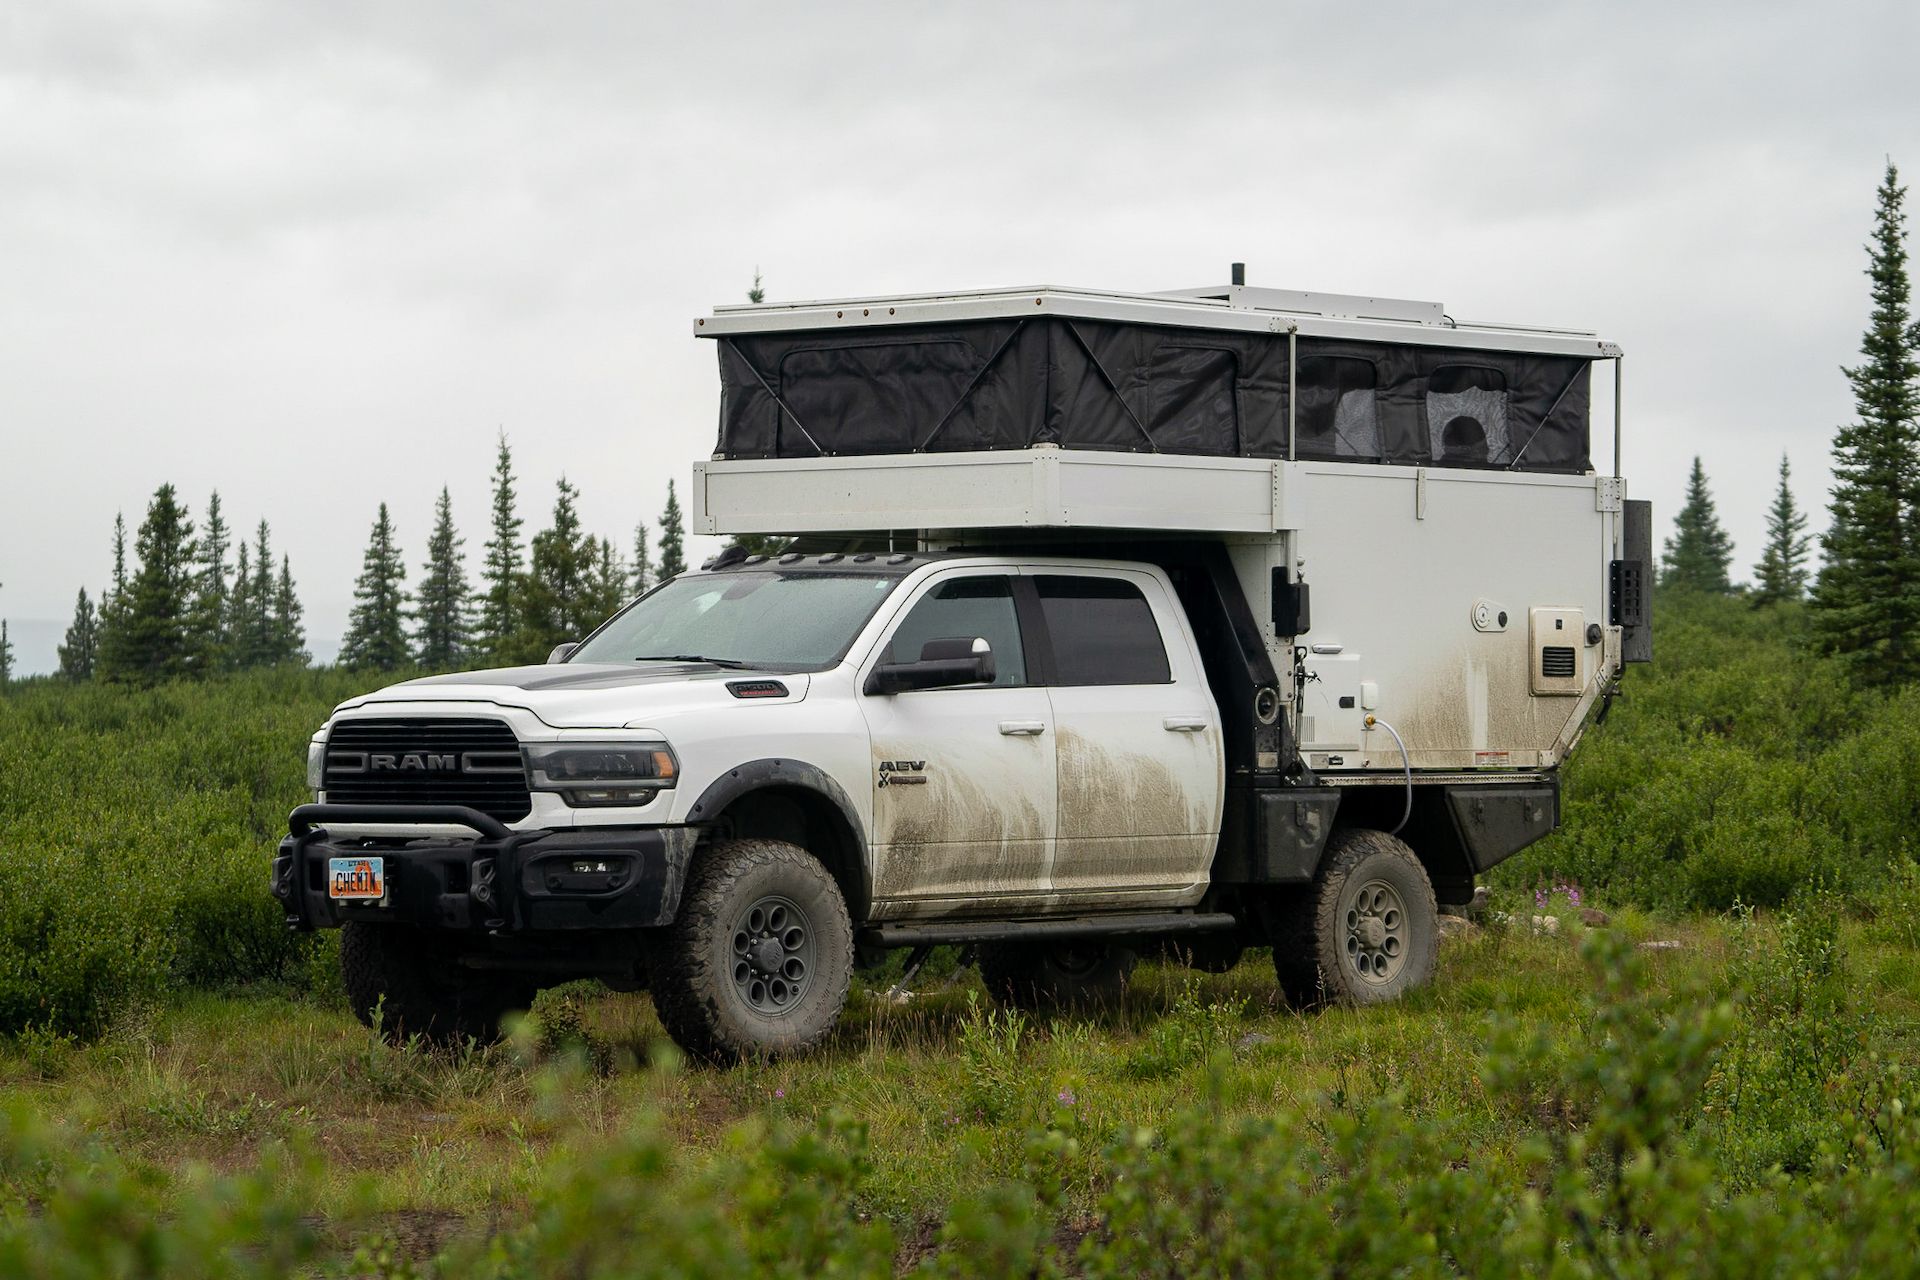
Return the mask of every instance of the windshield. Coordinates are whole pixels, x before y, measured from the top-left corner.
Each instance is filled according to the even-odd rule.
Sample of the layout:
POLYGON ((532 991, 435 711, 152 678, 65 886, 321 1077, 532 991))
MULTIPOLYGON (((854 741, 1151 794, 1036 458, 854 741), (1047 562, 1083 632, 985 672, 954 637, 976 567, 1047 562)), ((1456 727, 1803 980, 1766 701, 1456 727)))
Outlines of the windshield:
POLYGON ((711 659, 723 664, 791 670, 821 670, 838 663, 881 602, 901 579, 895 575, 779 571, 771 569, 688 575, 661 586, 619 614, 571 655, 570 661, 612 663, 658 658, 711 659))

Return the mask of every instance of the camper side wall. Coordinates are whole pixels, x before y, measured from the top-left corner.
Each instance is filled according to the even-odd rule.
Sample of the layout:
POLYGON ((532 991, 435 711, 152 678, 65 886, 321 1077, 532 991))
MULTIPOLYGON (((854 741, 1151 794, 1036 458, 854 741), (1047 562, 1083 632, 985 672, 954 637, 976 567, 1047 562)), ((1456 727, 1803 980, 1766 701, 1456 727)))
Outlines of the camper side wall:
MULTIPOLYGON (((1311 586, 1311 630, 1297 641, 1308 650, 1298 721, 1301 754, 1321 774, 1402 768, 1401 751, 1387 731, 1364 723, 1369 714, 1397 730, 1415 770, 1550 768, 1562 761, 1597 694, 1619 669, 1619 630, 1608 625, 1607 575, 1621 495, 1617 480, 1593 477, 1305 463, 1297 465, 1291 538, 1236 539, 1234 563, 1257 614, 1271 619, 1271 572, 1291 568, 1311 586)), ((1277 671, 1291 672, 1293 638, 1275 633, 1267 623, 1277 671)))

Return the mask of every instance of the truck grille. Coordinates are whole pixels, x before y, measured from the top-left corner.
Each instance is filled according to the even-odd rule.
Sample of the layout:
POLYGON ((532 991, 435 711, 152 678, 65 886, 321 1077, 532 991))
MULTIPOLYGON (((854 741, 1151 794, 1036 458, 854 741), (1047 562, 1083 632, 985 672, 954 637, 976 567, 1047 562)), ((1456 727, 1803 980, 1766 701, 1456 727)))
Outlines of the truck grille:
POLYGON ((1572 678, 1576 673, 1575 650, 1571 647, 1555 646, 1543 646, 1541 676, 1553 678, 1572 678))
POLYGON ((327 801, 341 803, 462 805, 509 823, 527 816, 532 806, 520 747, 510 727, 500 720, 397 718, 347 720, 336 723, 328 736, 324 777, 327 801))

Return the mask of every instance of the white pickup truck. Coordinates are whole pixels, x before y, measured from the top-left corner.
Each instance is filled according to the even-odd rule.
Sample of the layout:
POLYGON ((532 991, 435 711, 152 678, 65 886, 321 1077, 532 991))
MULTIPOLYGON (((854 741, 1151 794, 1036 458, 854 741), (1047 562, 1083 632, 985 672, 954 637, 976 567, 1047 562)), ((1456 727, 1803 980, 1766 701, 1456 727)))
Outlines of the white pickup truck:
MULTIPOLYGON (((1302 454, 1301 332, 1287 332, 1287 454, 1270 458, 1076 447, 1071 439, 953 450, 821 449, 813 416, 813 457, 730 449, 725 403, 721 449, 694 476, 697 528, 798 535, 774 556, 731 549, 699 571, 663 583, 546 665, 415 679, 343 704, 309 747, 315 803, 296 810, 274 866, 272 888, 296 928, 344 926, 343 963, 355 1010, 393 1034, 488 1035, 541 985, 585 975, 650 989, 664 1027, 686 1049, 712 1060, 805 1051, 831 1033, 856 966, 894 948, 967 947, 996 997, 1025 1004, 1096 1002, 1118 995, 1139 950, 1167 947, 1202 967, 1232 964, 1248 945, 1268 946, 1289 998, 1362 1003, 1393 998, 1434 971, 1437 904, 1467 901, 1476 875, 1557 825, 1559 763, 1648 630, 1638 595, 1648 553, 1644 514, 1559 441, 1554 469, 1490 468, 1491 439, 1519 451, 1526 401, 1459 398, 1456 375, 1437 371, 1457 441, 1463 404, 1489 419, 1475 464, 1435 475, 1435 462, 1302 454), (1503 537, 1514 509, 1532 526, 1501 555, 1421 555, 1419 540, 1503 537), (1335 521, 1372 537, 1308 542, 1309 518, 1332 499, 1360 505, 1335 521), (1308 546, 1331 570, 1312 618, 1304 570, 1308 546)), ((899 389, 930 368, 964 399, 985 382, 998 353, 968 372, 955 351, 901 358, 943 303, 957 324, 981 323, 979 296, 883 302, 923 327, 845 341, 817 311, 765 308, 713 317, 714 330, 797 336, 798 358, 902 413, 899 389)), ((1273 293, 1163 317, 1164 298, 1136 300, 1141 320, 1186 336, 1260 308, 1273 293)), ((1584 347, 1554 366, 1510 329, 1467 335, 1524 351, 1500 368, 1585 372, 1584 347)), ((1026 290, 984 308, 1033 307, 1074 325, 1077 294, 1026 290)), ((1328 426, 1356 439, 1355 369, 1340 368, 1328 426)), ((793 421, 804 381, 789 360, 779 384, 752 373, 793 421)), ((1111 319, 1114 294, 1077 307, 1111 319)), ((1136 417, 1150 445, 1160 420, 1136 417)))

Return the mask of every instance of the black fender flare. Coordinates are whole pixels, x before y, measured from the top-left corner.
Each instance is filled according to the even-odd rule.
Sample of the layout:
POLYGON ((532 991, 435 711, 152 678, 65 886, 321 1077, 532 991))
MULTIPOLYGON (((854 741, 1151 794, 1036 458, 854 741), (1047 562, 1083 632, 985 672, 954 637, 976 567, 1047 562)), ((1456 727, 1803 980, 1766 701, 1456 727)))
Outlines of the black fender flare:
POLYGON ((686 813, 684 821, 694 825, 712 822, 737 800, 754 792, 772 788, 810 791, 820 796, 837 810, 851 838, 856 865, 851 869, 858 877, 859 906, 850 900, 848 907, 858 915, 872 896, 868 838, 859 811, 834 775, 808 762, 783 758, 765 758, 734 765, 714 780, 702 793, 686 813))

